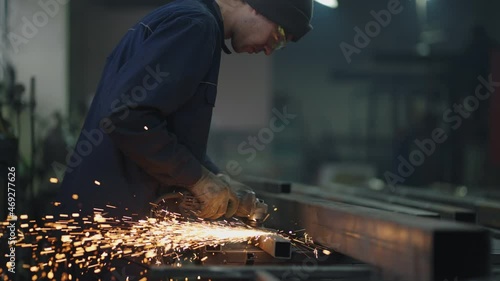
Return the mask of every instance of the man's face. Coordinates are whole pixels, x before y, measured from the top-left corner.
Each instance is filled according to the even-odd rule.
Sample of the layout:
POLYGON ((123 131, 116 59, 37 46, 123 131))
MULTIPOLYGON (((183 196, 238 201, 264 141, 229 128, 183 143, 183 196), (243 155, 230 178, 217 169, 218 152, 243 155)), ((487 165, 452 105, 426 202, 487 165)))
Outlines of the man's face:
POLYGON ((274 23, 258 13, 247 4, 245 8, 240 14, 236 25, 234 31, 231 42, 233 49, 238 53, 246 52, 251 54, 263 52, 267 55, 269 55, 274 51, 274 47, 281 41, 285 41, 286 40, 280 32, 276 23, 274 23))

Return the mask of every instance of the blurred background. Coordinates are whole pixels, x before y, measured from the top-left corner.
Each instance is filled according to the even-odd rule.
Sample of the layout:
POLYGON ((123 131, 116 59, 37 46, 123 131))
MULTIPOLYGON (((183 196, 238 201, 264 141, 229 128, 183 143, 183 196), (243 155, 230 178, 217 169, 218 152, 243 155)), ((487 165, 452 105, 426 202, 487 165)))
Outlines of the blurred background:
MULTIPOLYGON (((463 195, 470 193, 495 193, 500 183, 500 86, 495 82, 500 80, 500 19, 495 11, 500 11, 500 2, 493 0, 413 0, 391 1, 331 0, 323 3, 316 2, 312 24, 315 29, 297 44, 292 44, 272 55, 223 54, 218 91, 209 144, 209 155, 221 169, 234 176, 249 175, 321 185, 333 182, 354 184, 368 182, 374 187, 393 184, 445 190, 463 195), (277 117, 281 122, 278 129, 272 124, 277 117)), ((158 0, 40 0, 1 0, 0 94, 0 171, 6 171, 7 166, 17 166, 18 195, 35 204, 49 200, 61 180, 67 157, 76 141, 108 55, 128 29, 143 16, 166 2, 158 0)), ((0 177, 6 177, 7 172, 1 172, 0 177)))

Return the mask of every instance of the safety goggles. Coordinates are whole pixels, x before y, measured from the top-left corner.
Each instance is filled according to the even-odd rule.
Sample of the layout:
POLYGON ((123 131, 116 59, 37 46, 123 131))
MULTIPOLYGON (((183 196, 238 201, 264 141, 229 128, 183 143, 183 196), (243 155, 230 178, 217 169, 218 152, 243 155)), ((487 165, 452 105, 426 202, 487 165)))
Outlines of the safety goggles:
POLYGON ((272 46, 273 50, 277 50, 281 49, 285 47, 287 42, 287 39, 285 31, 282 27, 278 25, 277 31, 277 35, 275 35, 275 40, 272 46))

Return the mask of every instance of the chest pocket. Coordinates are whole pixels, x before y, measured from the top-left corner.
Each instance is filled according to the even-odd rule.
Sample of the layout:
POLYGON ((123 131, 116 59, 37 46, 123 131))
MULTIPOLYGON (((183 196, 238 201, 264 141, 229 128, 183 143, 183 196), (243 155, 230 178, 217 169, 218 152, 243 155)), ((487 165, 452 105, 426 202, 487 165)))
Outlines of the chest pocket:
POLYGON ((205 100, 205 102, 213 107, 215 106, 216 99, 217 93, 217 84, 210 82, 206 82, 202 81, 201 83, 200 81, 200 86, 202 86, 204 90, 205 100))

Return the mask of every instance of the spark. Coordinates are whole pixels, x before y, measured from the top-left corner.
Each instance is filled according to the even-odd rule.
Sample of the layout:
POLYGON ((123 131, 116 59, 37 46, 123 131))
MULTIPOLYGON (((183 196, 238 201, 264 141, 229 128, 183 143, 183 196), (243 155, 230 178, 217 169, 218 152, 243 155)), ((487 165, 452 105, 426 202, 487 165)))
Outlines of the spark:
MULTIPOLYGON (((184 218, 180 214, 162 210, 157 213, 157 217, 139 220, 135 219, 136 214, 119 218, 107 217, 107 210, 94 208, 94 215, 85 217, 77 213, 53 215, 46 215, 42 220, 43 225, 37 225, 38 220, 29 220, 28 215, 22 215, 19 224, 22 228, 15 245, 32 251, 32 260, 27 264, 23 265, 34 280, 48 279, 55 279, 70 268, 71 272, 77 269, 78 275, 102 273, 106 271, 110 272, 115 270, 112 261, 118 259, 130 259, 147 269, 151 266, 166 265, 180 267, 187 262, 205 262, 209 256, 200 255, 199 250, 205 247, 216 247, 234 243, 244 243, 252 246, 262 236, 280 235, 290 240, 295 247, 304 252, 312 251, 313 257, 332 254, 327 248, 315 244, 312 238, 302 229, 294 231, 280 231, 252 228, 237 219, 214 221, 208 221, 201 219, 184 218)), ((0 233, 6 233, 5 229, 10 223, 0 221, 0 233)), ((109 204, 106 208, 113 209, 118 208, 109 204)), ((65 280, 78 277, 67 275, 65 280)))
MULTIPOLYGON (((203 247, 248 242, 263 236, 274 235, 273 231, 250 228, 238 220, 207 221, 199 219, 191 219, 183 218, 180 214, 163 211, 161 217, 136 220, 128 216, 121 219, 106 217, 106 210, 98 209, 102 213, 96 213, 90 217, 84 217, 78 213, 53 215, 47 215, 43 218, 42 225, 37 225, 37 220, 29 220, 27 216, 23 216, 22 227, 22 241, 18 241, 17 246, 31 248, 33 258, 26 266, 34 281, 45 278, 51 279, 73 265, 84 273, 98 273, 111 270, 111 260, 126 258, 140 261, 145 267, 164 264, 181 267, 184 262, 206 261, 208 257, 200 258, 194 251, 203 247)), ((9 225, 2 223, 1 230, 9 225)), ((117 208, 110 205, 106 208, 117 208)))

